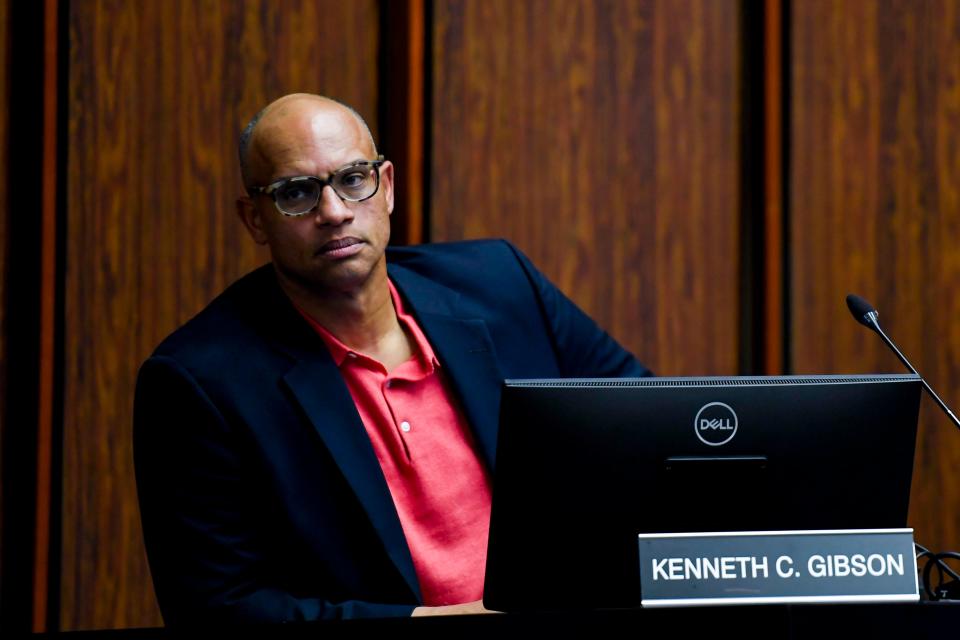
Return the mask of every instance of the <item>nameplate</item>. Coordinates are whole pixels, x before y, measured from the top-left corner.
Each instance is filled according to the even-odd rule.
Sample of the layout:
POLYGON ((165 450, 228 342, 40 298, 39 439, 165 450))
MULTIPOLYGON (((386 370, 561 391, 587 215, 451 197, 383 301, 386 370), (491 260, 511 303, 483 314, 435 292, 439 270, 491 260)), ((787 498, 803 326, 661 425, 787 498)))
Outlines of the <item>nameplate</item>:
POLYGON ((916 563, 912 528, 857 530, 646 534, 639 534, 641 605, 648 607, 778 603, 881 602, 915 602, 919 600, 916 563))

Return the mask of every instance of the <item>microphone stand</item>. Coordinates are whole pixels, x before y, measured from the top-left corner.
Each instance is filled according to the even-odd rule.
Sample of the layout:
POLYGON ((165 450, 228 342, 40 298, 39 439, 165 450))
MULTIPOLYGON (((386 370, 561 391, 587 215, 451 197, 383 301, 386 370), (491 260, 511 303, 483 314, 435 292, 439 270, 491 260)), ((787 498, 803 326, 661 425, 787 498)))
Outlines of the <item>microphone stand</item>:
POLYGON ((944 403, 927 382, 912 365, 887 335, 884 333, 879 324, 878 319, 879 314, 875 311, 868 311, 863 317, 869 327, 873 329, 911 372, 919 376, 922 383, 925 389, 938 405, 949 417, 957 428, 960 429, 960 421, 948 406, 944 403))

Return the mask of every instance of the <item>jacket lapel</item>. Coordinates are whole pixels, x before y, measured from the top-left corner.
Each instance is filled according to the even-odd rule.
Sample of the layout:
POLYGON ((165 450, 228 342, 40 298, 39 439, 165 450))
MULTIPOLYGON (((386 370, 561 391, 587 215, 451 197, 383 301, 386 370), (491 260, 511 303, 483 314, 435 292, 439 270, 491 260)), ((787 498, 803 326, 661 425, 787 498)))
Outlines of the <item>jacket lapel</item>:
POLYGON ((262 300, 268 301, 260 309, 269 310, 269 329, 263 329, 271 335, 276 346, 297 361, 281 378, 326 446, 363 508, 382 541, 387 553, 418 601, 422 601, 421 592, 410 552, 390 492, 362 421, 339 371, 322 341, 285 296, 271 271, 267 285, 269 292, 262 300))
POLYGON ((284 382, 296 398, 304 412, 323 441, 359 500, 380 537, 389 556, 418 600, 422 600, 418 580, 408 546, 388 487, 366 431, 347 388, 333 360, 327 355, 325 359, 301 361, 284 376, 284 382))
POLYGON ((459 399, 483 455, 490 469, 494 469, 502 378, 491 338, 485 322, 481 318, 458 317, 457 306, 459 294, 400 266, 388 265, 390 276, 429 340, 459 399))

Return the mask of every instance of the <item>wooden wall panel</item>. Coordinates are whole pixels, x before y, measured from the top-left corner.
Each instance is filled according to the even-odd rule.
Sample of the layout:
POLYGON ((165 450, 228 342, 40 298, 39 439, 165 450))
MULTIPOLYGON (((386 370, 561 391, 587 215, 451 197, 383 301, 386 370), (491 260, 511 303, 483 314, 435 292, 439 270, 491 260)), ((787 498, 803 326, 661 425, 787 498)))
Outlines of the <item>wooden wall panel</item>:
POLYGON ((391 245, 417 244, 424 241, 425 219, 424 195, 425 175, 425 132, 427 128, 426 102, 426 61, 427 0, 394 0, 379 3, 382 32, 378 72, 381 96, 378 114, 380 135, 377 141, 379 149, 394 164, 394 209, 391 215, 391 245))
POLYGON ((60 99, 59 52, 59 13, 57 0, 45 0, 43 14, 43 89, 41 143, 42 155, 40 186, 39 288, 38 399, 36 430, 36 494, 33 591, 33 630, 40 631, 46 630, 49 596, 50 559, 52 524, 53 480, 55 417, 57 413, 57 360, 58 266, 59 260, 57 243, 61 199, 58 151, 58 103, 60 99))
MULTIPOLYGON (((960 400, 960 258, 960 56, 960 1, 932 0, 922 2, 857 0, 848 2, 792 2, 791 170, 789 176, 792 326, 789 334, 794 372, 902 372, 900 364, 875 335, 853 321, 843 302, 848 291, 861 294, 878 307, 882 326, 946 400, 956 407, 960 400)), ((918 542, 940 550, 955 548, 960 537, 960 495, 955 474, 960 465, 960 435, 929 399, 923 399, 910 517, 918 542)))
POLYGON ((434 6, 430 222, 433 241, 495 236, 511 238, 560 287, 648 365, 661 374, 731 374, 737 371, 739 220, 738 165, 739 5, 732 0, 567 2, 480 0, 469 2, 437 1, 434 6))
POLYGON ((259 108, 278 95, 297 90, 324 93, 344 100, 366 114, 376 114, 377 5, 374 0, 347 3, 313 0, 227 2, 183 0, 75 0, 69 4, 69 132, 67 239, 65 299, 65 379, 61 625, 65 630, 147 626, 160 624, 143 549, 132 465, 130 429, 135 376, 140 363, 166 334, 199 310, 231 281, 266 259, 247 236, 234 214, 233 199, 241 192, 234 147, 239 130, 259 108))

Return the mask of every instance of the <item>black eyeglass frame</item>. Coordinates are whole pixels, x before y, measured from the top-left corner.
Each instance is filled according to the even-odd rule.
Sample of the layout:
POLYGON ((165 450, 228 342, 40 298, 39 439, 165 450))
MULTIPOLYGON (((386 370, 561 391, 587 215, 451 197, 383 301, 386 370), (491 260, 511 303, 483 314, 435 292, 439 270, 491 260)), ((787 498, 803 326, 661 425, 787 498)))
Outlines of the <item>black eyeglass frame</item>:
POLYGON ((322 197, 323 190, 326 186, 330 186, 338 197, 347 202, 361 202, 373 197, 379 191, 380 177, 379 169, 386 161, 382 154, 375 160, 361 160, 346 165, 334 171, 326 179, 315 176, 297 176, 284 178, 262 187, 250 187, 251 194, 266 195, 272 198, 275 206, 280 213, 288 217, 299 217, 307 214, 314 210, 322 197), (316 182, 320 187, 317 200, 309 209, 300 213, 291 213, 283 210, 277 201, 276 191, 289 184, 303 181, 316 182), (376 184, 374 190, 367 196, 357 199, 346 197, 337 190, 333 183, 335 177, 349 170, 361 166, 373 167, 376 177, 376 184))

